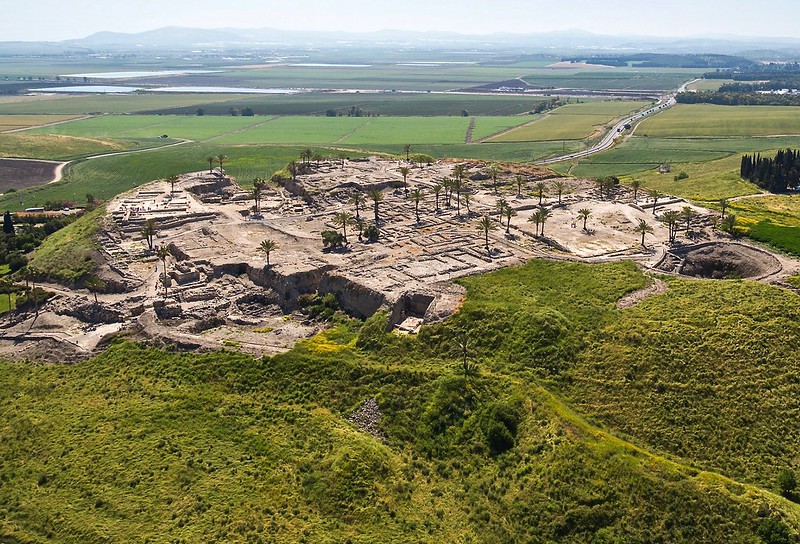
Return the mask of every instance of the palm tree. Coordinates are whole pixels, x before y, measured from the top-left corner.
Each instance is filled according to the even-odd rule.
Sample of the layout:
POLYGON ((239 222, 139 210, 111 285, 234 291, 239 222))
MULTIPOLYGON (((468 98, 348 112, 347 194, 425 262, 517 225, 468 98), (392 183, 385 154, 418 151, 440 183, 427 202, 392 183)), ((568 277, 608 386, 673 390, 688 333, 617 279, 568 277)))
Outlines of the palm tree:
POLYGON ((729 201, 727 199, 723 198, 719 200, 719 202, 721 209, 721 219, 725 219, 725 213, 729 205, 729 201))
POLYGON ((493 182, 493 189, 496 194, 498 192, 497 187, 497 179, 500 173, 500 168, 496 164, 492 164, 488 169, 488 172, 493 182))
POLYGON ((535 188, 538 194, 539 204, 539 206, 542 206, 542 201, 544 193, 546 186, 543 182, 540 182, 536 184, 535 188))
POLYGON ((450 208, 451 204, 452 190, 453 179, 448 177, 447 177, 442 181, 445 192, 446 208, 450 208))
POLYGON ((681 213, 682 217, 686 220, 686 226, 687 236, 689 232, 691 224, 691 220, 696 216, 696 212, 689 206, 682 207, 681 213))
POLYGON ((729 234, 734 235, 736 234, 734 229, 736 225, 737 218, 735 214, 730 214, 724 218, 722 222, 723 225, 729 234))
POLYGON ((505 214, 507 218, 506 233, 506 234, 510 234, 510 224, 511 218, 517 215, 517 211, 514 209, 509 205, 506 207, 505 214))
POLYGON ((228 160, 228 156, 223 154, 221 154, 217 156, 216 155, 215 159, 218 163, 220 167, 220 173, 224 174, 223 167, 224 163, 228 160))
POLYGON ((148 246, 148 250, 151 251, 153 250, 153 244, 154 238, 157 232, 157 225, 155 219, 148 219, 145 223, 141 232, 141 234, 146 241, 148 246))
POLYGON ((479 223, 478 228, 484 232, 485 242, 485 246, 488 253, 489 251, 489 244, 488 237, 489 231, 495 229, 495 225, 491 219, 487 216, 484 216, 479 223))
POLYGON ((256 178, 252 181, 254 182, 254 186, 252 196, 253 194, 255 215, 260 215, 260 204, 263 190, 266 185, 266 181, 261 178, 256 178))
POLYGON ((170 194, 174 194, 174 186, 180 179, 181 178, 177 175, 172 175, 168 177, 167 176, 166 181, 171 184, 170 185, 171 189, 170 190, 170 194))
POLYGON ((374 215, 375 225, 377 226, 379 222, 379 203, 384 200, 384 196, 382 192, 376 190, 368 191, 368 197, 373 201, 374 205, 374 215))
POLYGON ((415 207, 416 222, 418 223, 420 222, 419 209, 419 204, 422 199, 423 193, 419 188, 416 188, 412 191, 411 196, 412 200, 414 201, 415 207))
POLYGON ((456 177, 451 184, 451 191, 455 191, 456 193, 457 214, 460 218, 460 205, 461 201, 462 181, 460 177, 456 177))
MULTIPOLYGON (((97 294, 104 291, 107 285, 99 278, 95 276, 91 276, 85 283, 85 286, 89 292, 93 294, 94 298, 95 304, 98 304, 98 299, 97 294)), ((9 307, 10 309, 10 302, 9 307)))
POLYGON ((439 207, 439 200, 440 194, 443 188, 443 184, 438 183, 433 186, 433 190, 435 197, 435 211, 438 212, 440 208, 439 207))
POLYGON ((641 188, 641 181, 638 179, 634 179, 633 181, 632 179, 630 186, 633 191, 634 195, 633 193, 634 200, 636 203, 639 189, 641 188))
POLYGON ((287 169, 291 176, 292 180, 295 180, 297 175, 299 171, 299 166, 297 162, 295 161, 290 161, 287 165, 287 169))
POLYGON ((461 181, 466 176, 467 170, 466 165, 462 164, 457 164, 452 171, 453 176, 456 180, 461 181))
POLYGON ((591 214, 591 210, 586 208, 583 208, 578 211, 579 218, 583 218, 583 230, 586 231, 587 229, 587 220, 588 218, 591 214))
POLYGON ((213 173, 213 165, 215 161, 216 163, 217 158, 214 156, 208 156, 205 160, 209 163, 209 167, 210 169, 209 173, 213 173))
POLYGON ((410 159, 410 153, 412 149, 412 145, 410 144, 406 144, 403 146, 403 150, 406 155, 406 161, 408 162, 410 159))
POLYGON ((524 182, 524 180, 523 176, 519 175, 517 175, 515 179, 517 186, 518 191, 517 192, 517 197, 521 197, 522 190, 522 186, 524 182))
POLYGON ((564 190, 566 186, 565 182, 561 181, 557 181, 554 185, 555 185, 557 191, 558 203, 560 205, 562 201, 562 195, 564 190))
POLYGON ((277 243, 270 239, 266 239, 260 243, 259 249, 265 253, 266 257, 266 262, 265 267, 270 267, 270 253, 278 248, 277 243))
POLYGON ((539 227, 541 220, 541 209, 536 209, 531 215, 528 220, 530 222, 535 224, 535 231, 534 236, 539 236, 539 227))
POLYGON ((399 171, 403 177, 404 185, 404 192, 408 194, 407 178, 410 172, 410 169, 406 166, 404 166, 399 169, 399 171))
POLYGON ((663 196, 657 189, 653 189, 648 192, 648 193, 651 198, 653 201, 653 215, 655 216, 656 212, 656 208, 658 199, 662 196, 663 196))
POLYGON ((303 163, 306 164, 310 163, 311 159, 312 158, 314 154, 312 150, 309 148, 307 148, 300 152, 300 158, 303 163))
POLYGON ((503 199, 499 199, 496 203, 496 207, 498 214, 498 220, 502 225, 502 219, 506 209, 508 206, 507 200, 503 199))
POLYGON ((549 209, 545 208, 541 208, 540 211, 541 230, 540 233, 541 236, 544 236, 544 226, 547 219, 551 217, 552 213, 549 209))
POLYGON ((634 230, 642 235, 641 244, 645 248, 645 234, 653 233, 653 229, 644 219, 640 219, 634 230))
POLYGON ((355 217, 358 222, 360 219, 360 208, 364 206, 366 202, 364 195, 359 191, 358 191, 350 195, 348 202, 355 206, 355 217))
POLYGON ((353 218, 351 214, 347 212, 340 212, 335 215, 334 220, 334 224, 342 227, 343 231, 343 240, 346 245, 347 243, 347 239, 346 230, 346 226, 353 223, 353 218))
POLYGON ((163 284, 166 296, 168 288, 168 282, 167 267, 166 260, 169 255, 169 252, 166 246, 163 246, 158 249, 157 256, 163 263, 163 284))
POLYGON ((8 299, 8 306, 9 312, 12 308, 13 301, 12 300, 12 295, 16 290, 14 285, 12 281, 7 278, 0 278, 0 293, 7 295, 8 299))
POLYGON ((470 204, 472 203, 472 197, 470 193, 464 192, 461 197, 463 203, 467 211, 467 217, 471 216, 470 204))
POLYGON ((673 243, 675 241, 677 230, 677 226, 681 213, 675 210, 668 210, 662 214, 661 219, 668 227, 668 238, 670 243, 673 243))

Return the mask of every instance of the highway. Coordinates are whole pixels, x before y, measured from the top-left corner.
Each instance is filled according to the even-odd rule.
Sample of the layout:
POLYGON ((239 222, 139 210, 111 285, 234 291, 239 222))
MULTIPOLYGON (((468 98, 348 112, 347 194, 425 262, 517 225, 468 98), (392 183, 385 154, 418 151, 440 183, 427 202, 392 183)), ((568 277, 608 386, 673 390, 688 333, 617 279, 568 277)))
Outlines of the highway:
POLYGON ((676 95, 681 92, 684 92, 689 85, 698 80, 694 79, 683 84, 674 92, 661 98, 655 105, 642 112, 626 117, 615 124, 605 135, 600 142, 590 148, 577 152, 565 155, 558 156, 535 162, 538 165, 546 165, 555 163, 583 158, 606 150, 613 146, 616 140, 625 133, 636 124, 640 122, 644 119, 660 113, 676 104, 676 95))

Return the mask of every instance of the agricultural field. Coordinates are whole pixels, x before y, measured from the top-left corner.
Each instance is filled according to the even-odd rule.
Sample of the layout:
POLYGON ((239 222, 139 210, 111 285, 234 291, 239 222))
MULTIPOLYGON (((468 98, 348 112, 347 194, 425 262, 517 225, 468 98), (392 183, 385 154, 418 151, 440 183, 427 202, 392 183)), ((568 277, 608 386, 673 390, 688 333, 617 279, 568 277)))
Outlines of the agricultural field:
MULTIPOLYGON (((251 96, 202 105, 206 115, 228 115, 230 107, 234 105, 240 109, 250 106, 256 115, 325 115, 329 109, 345 114, 354 106, 368 112, 382 116, 460 116, 465 109, 472 116, 496 116, 521 115, 531 111, 535 104, 547 97, 535 97, 431 93, 303 93, 287 95, 251 96)), ((192 105, 184 107, 169 107, 147 111, 153 114, 195 115, 197 108, 192 105)))
POLYGON ((138 141, 116 140, 43 134, 32 134, 28 132, 18 132, 14 133, 0 134, 0 157, 27 158, 49 160, 69 160, 96 154, 109 153, 141 147, 147 147, 156 145, 155 141, 142 140, 138 141))
POLYGON ((733 83, 733 80, 727 79, 699 79, 687 87, 687 90, 694 91, 717 91, 722 85, 726 84, 733 83))
POLYGON ((348 145, 381 144, 393 144, 399 147, 405 143, 420 144, 449 144, 464 143, 470 123, 474 122, 473 139, 480 139, 526 121, 527 117, 520 116, 471 118, 463 117, 326 117, 322 116, 247 117, 173 116, 145 115, 106 115, 55 126, 30 130, 27 134, 57 134, 96 138, 154 138, 166 133, 171 139, 208 140, 213 139, 221 145, 242 144, 287 144, 304 145, 343 144, 348 145))
POLYGON ((672 90, 677 88, 683 83, 701 74, 703 70, 679 69, 621 68, 602 68, 598 67, 594 69, 539 69, 524 75, 521 79, 531 85, 547 88, 607 89, 648 91, 653 90, 672 90))
POLYGON ((568 104, 554 110, 540 119, 490 139, 489 141, 498 143, 505 142, 543 141, 554 140, 581 140, 585 139, 614 120, 648 106, 650 102, 614 101, 603 101, 568 104))
POLYGON ((156 138, 165 134, 174 139, 204 140, 241 130, 267 121, 271 118, 241 117, 215 117, 211 118, 192 116, 105 115, 49 127, 45 127, 31 130, 30 134, 58 134, 72 136, 95 138, 117 138, 121 139, 140 138, 156 138))
POLYGON ((74 119, 75 115, 0 115, 0 133, 28 128, 36 126, 62 122, 67 120, 74 119))
POLYGON ((636 130, 636 134, 642 136, 666 138, 711 137, 747 137, 789 135, 800 135, 800 108, 777 106, 723 106, 707 104, 680 104, 656 116, 644 120, 636 130))
MULTIPOLYGON (((229 101, 242 102, 249 99, 251 95, 203 94, 162 94, 79 95, 45 95, 0 97, 0 114, 29 115, 51 114, 72 115, 82 115, 96 113, 132 113, 187 108, 187 113, 195 114, 198 107, 213 103, 220 108, 229 101)), ((231 105, 225 105, 223 114, 226 114, 231 105)))

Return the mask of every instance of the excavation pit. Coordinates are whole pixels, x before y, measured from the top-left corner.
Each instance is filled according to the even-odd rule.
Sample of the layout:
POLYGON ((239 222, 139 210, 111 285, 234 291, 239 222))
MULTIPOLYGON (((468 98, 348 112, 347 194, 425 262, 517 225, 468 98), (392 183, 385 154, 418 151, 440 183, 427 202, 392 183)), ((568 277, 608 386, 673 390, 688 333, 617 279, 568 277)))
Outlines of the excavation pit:
POLYGON ((697 247, 688 247, 683 256, 683 262, 679 271, 682 275, 700 278, 715 279, 752 279, 761 278, 778 272, 782 269, 779 261, 773 256, 766 252, 758 249, 740 244, 728 243, 718 243, 697 247))

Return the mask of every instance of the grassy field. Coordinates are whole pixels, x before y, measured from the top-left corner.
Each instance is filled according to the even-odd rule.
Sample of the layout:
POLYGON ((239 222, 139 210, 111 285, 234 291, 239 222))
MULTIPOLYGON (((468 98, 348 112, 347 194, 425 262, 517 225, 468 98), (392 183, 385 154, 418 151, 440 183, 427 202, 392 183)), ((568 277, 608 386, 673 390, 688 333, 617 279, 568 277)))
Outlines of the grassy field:
MULTIPOLYGON (((496 96, 478 95, 429 93, 302 93, 293 95, 251 96, 243 99, 203 105, 206 115, 226 115, 234 102, 239 109, 251 107, 257 115, 323 115, 330 109, 345 112, 355 106, 382 116, 460 116, 464 109, 474 116, 502 116, 524 114, 531 110, 538 101, 545 100, 545 97, 496 96)), ((168 114, 195 114, 197 108, 190 105, 185 107, 172 107, 149 111, 149 113, 168 114)))
POLYGON ((701 163, 726 158, 735 154, 761 152, 800 145, 800 137, 743 137, 721 138, 660 138, 642 137, 637 130, 637 136, 630 137, 610 150, 586 158, 576 163, 563 163, 554 165, 553 169, 584 177, 600 177, 610 175, 625 176, 656 169, 661 164, 668 161, 674 164, 701 163))
POLYGON ((165 541, 206 542, 482 542, 760 542, 770 526, 795 535, 800 527, 800 508, 770 492, 775 468, 789 462, 796 447, 793 380, 773 366, 797 359, 791 347, 799 327, 792 322, 779 343, 770 341, 776 323, 747 319, 750 330, 739 330, 736 319, 790 310, 797 304, 777 289, 731 281, 722 305, 717 297, 691 299, 680 281, 672 284, 670 308, 681 320, 652 320, 653 309, 615 311, 615 299, 647 282, 633 264, 587 265, 534 261, 523 267, 465 280, 469 297, 459 315, 412 338, 385 333, 383 315, 360 324, 349 321, 279 357, 257 359, 233 353, 186 354, 117 341, 104 355, 73 365, 0 364, 0 472, 0 538, 10 542, 72 543, 165 541), (641 413, 653 429, 629 428, 634 437, 671 457, 654 454, 595 427, 544 385, 547 377, 574 376, 569 391, 581 409, 617 429, 641 413), (701 350, 665 333, 675 325, 684 338, 703 333, 733 361, 731 371, 689 372, 679 349, 701 350), (628 356, 615 350, 627 340, 643 355, 634 385, 655 373, 665 388, 622 386, 617 369, 628 356), (385 443, 357 430, 345 418, 366 399, 377 398, 385 443), (470 332, 475 373, 461 374, 457 339, 470 332), (731 339, 763 347, 756 365, 741 365, 731 339), (632 343, 631 325, 654 327, 660 344, 632 343), (693 464, 726 468, 760 485, 742 483, 689 466, 693 464), (733 395, 708 395, 708 389, 740 382, 751 386, 733 395), (764 415, 764 425, 752 427, 758 442, 743 441, 751 413, 764 415), (716 407, 712 422, 691 417, 705 399, 716 407), (725 329, 698 318, 718 305, 725 329), (686 388, 674 386, 666 377, 684 371, 686 388), (685 440, 685 457, 673 452, 672 436, 685 440), (668 361, 649 362, 660 349, 671 355, 668 361), (619 401, 597 406, 597 399, 609 396, 619 401), (771 424, 781 425, 781 434, 766 433, 771 424), (668 419, 668 406, 684 418, 668 419))
POLYGON ((171 138, 203 140, 233 132, 268 121, 271 118, 251 117, 232 117, 166 116, 126 115, 105 115, 49 127, 34 129, 28 132, 33 134, 40 133, 96 138, 118 138, 122 139, 139 138, 157 138, 165 133, 171 138))
POLYGON ((656 116, 646 119, 637 127, 636 134, 644 136, 670 138, 703 137, 744 137, 782 135, 800 135, 800 109, 792 107, 770 106, 722 106, 706 104, 680 104, 656 116))
MULTIPOLYGON (((171 138, 180 138, 200 141, 213 139, 220 145, 243 144, 280 144, 315 145, 339 143, 345 145, 396 145, 399 149, 404 143, 421 144, 451 144, 464 143, 471 117, 360 117, 290 116, 274 118, 270 117, 237 117, 130 115, 132 116, 108 115, 30 131, 29 134, 49 133, 94 138, 153 138, 165 133, 171 138)), ((527 117, 517 116, 474 118, 473 138, 478 139, 524 122, 527 117)))
POLYGON ((93 273, 96 265, 94 254, 98 248, 94 235, 100 227, 106 211, 105 207, 101 206, 95 210, 78 219, 73 223, 57 231, 46 238, 42 244, 34 253, 29 262, 29 266, 36 271, 38 275, 68 284, 81 280, 93 273))
MULTIPOLYGON (((739 196, 760 193, 761 189, 751 183, 741 179, 739 174, 740 158, 739 154, 727 158, 697 163, 671 163, 672 172, 665 174, 661 174, 656 170, 646 171, 633 176, 641 181, 643 186, 649 189, 656 189, 663 193, 691 199, 697 201, 716 201, 723 198, 728 199, 739 196), (687 179, 675 180, 675 176, 680 172, 684 172, 689 176, 687 179)), ((623 177, 623 182, 629 181, 623 177)))
POLYGON ((640 68, 633 69, 627 68, 606 68, 594 70, 587 69, 565 70, 540 69, 532 71, 521 78, 530 84, 547 88, 619 89, 626 90, 674 90, 686 81, 695 77, 703 71, 693 70, 654 69, 640 68))
POLYGON ((567 105, 559 108, 544 116, 539 120, 491 139, 492 142, 514 142, 560 140, 581 140, 587 138, 600 128, 608 124, 613 120, 651 104, 647 102, 610 101, 608 102, 591 102, 567 105))
MULTIPOLYGON (((228 101, 239 103, 249 99, 252 95, 242 94, 232 95, 222 94, 165 94, 97 95, 52 95, 0 97, 0 114, 60 114, 69 115, 99 113, 129 113, 186 107, 188 113, 194 115, 198 107, 213 103, 220 107, 228 101)), ((225 115, 232 105, 228 105, 223 107, 225 115)))
POLYGON ((27 128, 34 126, 43 125, 51 123, 55 123, 75 118, 75 115, 0 115, 0 132, 4 132, 12 130, 27 128))
POLYGON ((90 155, 119 151, 132 148, 154 146, 157 142, 144 140, 137 141, 115 140, 43 134, 31 134, 27 132, 0 134, 0 157, 31 158, 49 160, 67 160, 90 155))
POLYGON ((779 469, 793 465, 800 451, 796 415, 800 409, 797 378, 800 362, 793 343, 800 338, 800 326, 794 316, 800 312, 800 299, 793 293, 753 282, 739 281, 696 281, 669 279, 669 291, 618 313, 586 341, 589 346, 562 385, 576 405, 594 420, 644 446, 693 461, 700 467, 722 472, 738 480, 754 482, 766 487, 774 486, 779 469))
POLYGON ((724 84, 733 83, 734 80, 718 79, 701 79, 688 86, 688 90, 693 91, 717 91, 724 84))

